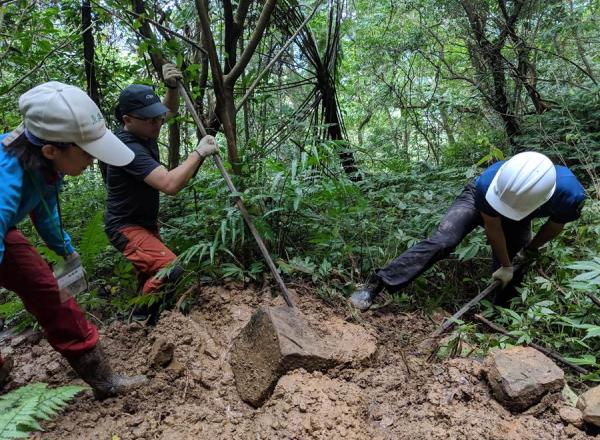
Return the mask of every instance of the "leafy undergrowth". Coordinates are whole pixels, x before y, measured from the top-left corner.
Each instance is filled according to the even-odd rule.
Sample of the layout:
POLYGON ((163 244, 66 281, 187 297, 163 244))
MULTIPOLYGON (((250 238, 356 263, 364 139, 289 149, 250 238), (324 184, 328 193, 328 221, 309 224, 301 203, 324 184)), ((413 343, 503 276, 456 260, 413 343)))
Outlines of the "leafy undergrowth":
POLYGON ((79 393, 88 388, 75 385, 70 385, 53 388, 48 388, 46 383, 34 383, 16 389, 0 396, 0 439, 7 440, 21 438, 28 438, 31 432, 42 430, 38 420, 49 421, 79 393))

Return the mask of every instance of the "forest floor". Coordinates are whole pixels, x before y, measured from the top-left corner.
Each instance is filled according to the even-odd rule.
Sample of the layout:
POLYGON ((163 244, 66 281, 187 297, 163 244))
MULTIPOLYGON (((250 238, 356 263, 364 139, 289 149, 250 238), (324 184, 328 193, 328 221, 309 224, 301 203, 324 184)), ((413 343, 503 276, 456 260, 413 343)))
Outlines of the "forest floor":
MULTIPOLYGON (((149 375, 150 384, 126 396, 96 402, 89 391, 82 393, 53 421, 42 423, 46 432, 34 434, 34 438, 53 439, 338 439, 568 439, 594 438, 561 421, 557 411, 563 403, 553 403, 536 415, 512 414, 494 400, 482 374, 482 360, 459 358, 442 361, 428 361, 432 346, 425 337, 436 327, 436 321, 420 313, 404 313, 385 309, 361 314, 358 324, 377 339, 377 352, 366 364, 338 367, 324 373, 295 370, 281 378, 272 396, 262 407, 255 409, 240 400, 228 359, 232 340, 260 304, 280 304, 281 300, 272 298, 270 292, 247 289, 232 284, 221 287, 207 287, 197 291, 198 303, 187 316, 174 312, 165 312, 156 327, 147 328, 135 323, 114 322, 101 328, 101 340, 117 371, 149 375), (165 368, 149 368, 148 357, 156 338, 165 338, 175 345, 173 361, 165 368)), ((9 389, 31 382, 45 382, 55 385, 80 382, 64 360, 43 340, 33 345, 24 343, 14 347, 15 367, 9 389)), ((332 319, 349 319, 350 311, 342 305, 335 307, 327 305, 305 286, 296 286, 295 293, 298 305, 314 327, 325 326, 332 319)))

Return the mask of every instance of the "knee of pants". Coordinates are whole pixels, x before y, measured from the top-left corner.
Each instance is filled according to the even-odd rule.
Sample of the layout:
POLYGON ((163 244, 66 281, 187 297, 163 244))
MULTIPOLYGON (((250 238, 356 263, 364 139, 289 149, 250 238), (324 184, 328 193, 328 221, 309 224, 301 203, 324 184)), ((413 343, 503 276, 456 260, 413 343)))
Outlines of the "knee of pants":
POLYGON ((456 240, 451 237, 445 236, 441 236, 437 234, 428 239, 433 247, 435 247, 437 251, 439 256, 443 258, 447 256, 454 251, 456 247, 460 242, 460 240, 456 240))

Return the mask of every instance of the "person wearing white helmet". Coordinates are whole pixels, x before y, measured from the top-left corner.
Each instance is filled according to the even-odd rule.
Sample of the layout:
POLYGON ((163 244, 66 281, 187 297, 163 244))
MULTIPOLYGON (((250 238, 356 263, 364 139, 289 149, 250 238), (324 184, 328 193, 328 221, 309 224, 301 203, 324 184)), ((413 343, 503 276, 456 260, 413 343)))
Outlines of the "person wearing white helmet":
POLYGON ((514 274, 513 260, 525 261, 535 255, 540 247, 559 235, 567 223, 578 219, 585 199, 585 191, 576 177, 567 167, 555 165, 545 155, 535 152, 523 152, 506 161, 497 162, 486 169, 475 181, 468 184, 446 213, 434 234, 409 249, 372 275, 367 282, 350 297, 350 303, 360 310, 368 309, 377 295, 384 289, 394 292, 402 289, 435 263, 450 254, 466 235, 478 226, 483 226, 494 255, 493 278, 501 281, 504 288, 495 298, 495 304, 505 306, 516 292, 513 285, 519 283, 521 276, 513 280, 514 274), (548 218, 532 240, 531 238, 531 222, 532 218, 548 218))
MULTIPOLYGON (((90 166, 95 158, 116 165, 125 165, 133 159, 133 152, 106 128, 103 116, 93 101, 79 88, 57 82, 48 82, 33 88, 19 98, 19 107, 24 122, 10 133, 0 135, 0 180, 4 184, 0 195, 0 286, 15 292, 43 329, 50 345, 65 357, 82 379, 90 385, 98 399, 127 391, 144 383, 147 379, 143 376, 127 377, 114 373, 105 354, 98 343, 99 336, 96 327, 86 319, 75 299, 65 290, 60 290, 51 268, 17 228, 17 224, 27 216, 31 218, 34 227, 50 249, 76 265, 81 263, 68 234, 63 229, 60 215, 58 195, 64 175, 77 176, 90 166)), ((0 358, 0 383, 8 379, 13 360, 0 358)))

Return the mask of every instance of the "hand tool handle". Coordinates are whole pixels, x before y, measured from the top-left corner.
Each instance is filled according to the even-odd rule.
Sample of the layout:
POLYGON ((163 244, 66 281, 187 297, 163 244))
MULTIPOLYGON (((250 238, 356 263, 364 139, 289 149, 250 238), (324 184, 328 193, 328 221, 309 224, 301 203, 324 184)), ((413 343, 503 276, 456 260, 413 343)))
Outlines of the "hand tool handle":
MULTIPOLYGON (((251 220, 250 216, 241 198, 237 196, 238 192, 224 166, 220 155, 218 153, 213 155, 214 161, 229 189, 235 195, 235 202, 254 238, 266 262, 278 285, 282 293, 283 298, 289 307, 294 307, 286 286, 277 270, 273 261, 258 231, 251 220)), ((184 99, 189 110, 202 136, 206 136, 207 133, 196 111, 186 88, 182 82, 178 81, 178 88, 180 93, 184 99)))

